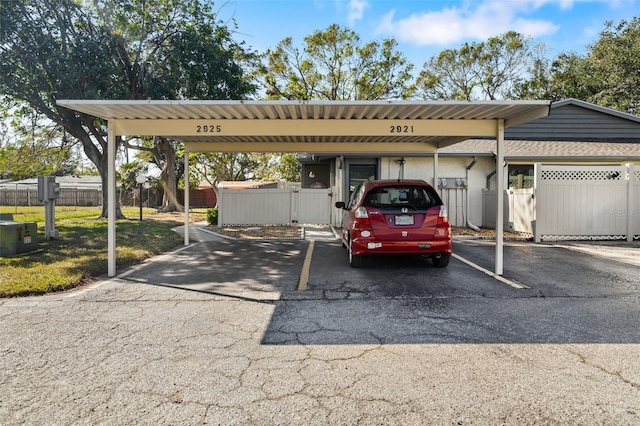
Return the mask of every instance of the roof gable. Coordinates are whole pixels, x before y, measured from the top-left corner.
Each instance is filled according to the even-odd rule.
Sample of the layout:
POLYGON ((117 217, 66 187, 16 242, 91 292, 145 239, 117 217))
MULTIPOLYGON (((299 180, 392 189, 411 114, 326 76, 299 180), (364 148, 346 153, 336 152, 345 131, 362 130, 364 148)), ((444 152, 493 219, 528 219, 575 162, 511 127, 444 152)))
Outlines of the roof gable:
POLYGON ((625 113, 575 99, 569 99, 552 103, 549 116, 505 130, 505 139, 521 140, 572 141, 640 142, 640 117, 631 114, 625 113))

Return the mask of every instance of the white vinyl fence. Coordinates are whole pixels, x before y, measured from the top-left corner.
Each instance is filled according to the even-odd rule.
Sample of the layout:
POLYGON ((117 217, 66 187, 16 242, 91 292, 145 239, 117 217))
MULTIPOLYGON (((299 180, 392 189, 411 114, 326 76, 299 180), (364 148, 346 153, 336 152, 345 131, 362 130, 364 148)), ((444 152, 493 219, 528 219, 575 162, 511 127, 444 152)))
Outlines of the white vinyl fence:
POLYGON ((219 226, 236 225, 278 225, 299 223, 304 224, 331 224, 331 206, 332 198, 330 189, 309 189, 289 188, 249 189, 237 190, 220 188, 219 192, 218 209, 219 207, 218 222, 219 226))
MULTIPOLYGON (((549 240, 605 240, 615 239, 631 241, 640 238, 640 167, 631 165, 621 166, 561 166, 536 164, 535 184, 533 189, 507 189, 504 194, 505 230, 517 232, 534 237, 536 241, 549 240)), ((495 227, 496 207, 496 191, 485 190, 483 196, 483 227, 495 227)))
POLYGON ((535 189, 536 201, 536 216, 535 237, 536 241, 554 239, 624 239, 631 241, 640 237, 640 168, 631 165, 621 166, 554 166, 537 164, 535 189))

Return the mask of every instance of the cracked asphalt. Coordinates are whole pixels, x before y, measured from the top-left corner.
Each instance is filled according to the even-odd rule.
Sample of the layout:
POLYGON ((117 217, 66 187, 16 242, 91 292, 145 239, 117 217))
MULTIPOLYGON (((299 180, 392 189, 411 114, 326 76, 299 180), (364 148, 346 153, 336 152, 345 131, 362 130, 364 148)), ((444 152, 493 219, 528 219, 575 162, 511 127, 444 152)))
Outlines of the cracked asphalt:
MULTIPOLYGON (((438 269, 413 258, 372 259, 363 269, 349 269, 344 250, 337 241, 315 241, 307 291, 296 291, 309 241, 238 241, 214 239, 185 247, 76 291, 40 297, 0 300, 0 424, 212 424, 216 425, 337 424, 351 425, 472 424, 640 424, 640 266, 595 254, 562 246, 516 242, 505 244, 505 277, 529 287, 515 289, 453 258, 447 269, 438 269)), ((492 269, 494 243, 482 241, 458 241, 453 252, 488 269, 492 269)))

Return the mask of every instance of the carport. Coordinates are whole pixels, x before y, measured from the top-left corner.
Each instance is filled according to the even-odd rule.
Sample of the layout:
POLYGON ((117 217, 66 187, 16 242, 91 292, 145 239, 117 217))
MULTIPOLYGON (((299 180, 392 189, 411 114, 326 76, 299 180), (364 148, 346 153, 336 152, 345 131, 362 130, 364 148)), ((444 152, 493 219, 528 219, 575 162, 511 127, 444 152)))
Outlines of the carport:
MULTIPOLYGON (((141 101, 59 100, 58 105, 85 114, 108 120, 108 277, 116 276, 116 187, 115 174, 116 138, 123 136, 162 136, 185 143, 185 165, 188 169, 188 152, 298 152, 356 154, 371 153, 392 155, 431 154, 434 158, 434 175, 437 180, 438 149, 470 138, 485 137, 496 139, 496 165, 504 164, 504 129, 547 116, 550 110, 550 101, 289 101, 183 101, 151 100, 141 101)), ((503 275, 503 197, 497 197, 496 217, 495 274, 503 275)), ((185 245, 189 245, 189 198, 185 191, 185 245)), ((496 167, 497 194, 503 193, 505 180, 503 167, 496 167)), ((188 187, 188 172, 184 178, 188 187)))

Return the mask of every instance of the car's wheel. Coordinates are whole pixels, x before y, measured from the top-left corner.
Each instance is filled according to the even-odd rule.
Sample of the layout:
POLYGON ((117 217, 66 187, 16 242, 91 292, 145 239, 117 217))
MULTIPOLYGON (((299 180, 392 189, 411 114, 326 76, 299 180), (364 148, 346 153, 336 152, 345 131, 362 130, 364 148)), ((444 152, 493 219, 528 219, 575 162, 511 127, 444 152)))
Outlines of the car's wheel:
POLYGON ((451 255, 447 253, 443 253, 440 257, 436 257, 436 256, 432 257, 433 265, 436 267, 442 268, 446 267, 449 263, 451 255))
POLYGON ((363 264, 363 257, 360 255, 353 255, 351 240, 349 240, 348 253, 350 267, 357 268, 362 266, 363 264))

